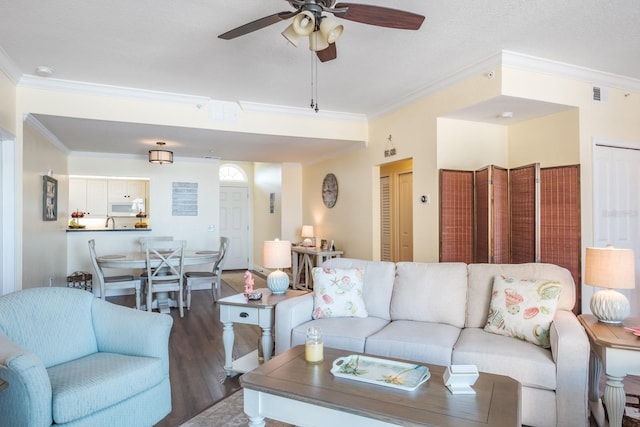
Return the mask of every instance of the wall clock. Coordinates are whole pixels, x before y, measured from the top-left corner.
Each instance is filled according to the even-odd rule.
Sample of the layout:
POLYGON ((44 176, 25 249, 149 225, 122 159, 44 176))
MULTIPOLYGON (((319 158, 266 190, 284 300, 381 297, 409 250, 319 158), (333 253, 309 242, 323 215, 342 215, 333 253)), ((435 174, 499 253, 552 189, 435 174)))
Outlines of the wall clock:
POLYGON ((324 204, 329 208, 332 208, 335 204, 337 200, 338 194, 338 185, 337 180, 334 174, 330 173, 325 176, 322 185, 322 196, 324 204))

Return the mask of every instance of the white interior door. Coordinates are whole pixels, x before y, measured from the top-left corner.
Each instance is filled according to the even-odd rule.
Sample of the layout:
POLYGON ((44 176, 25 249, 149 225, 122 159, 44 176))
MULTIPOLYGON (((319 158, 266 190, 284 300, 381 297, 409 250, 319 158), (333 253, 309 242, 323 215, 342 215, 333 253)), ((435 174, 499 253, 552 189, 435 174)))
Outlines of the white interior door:
POLYGON ((250 233, 249 220, 249 207, 248 188, 236 186, 220 186, 220 236, 230 238, 229 252, 224 266, 224 270, 249 269, 249 237, 250 233))
POLYGON ((615 247, 633 249, 635 254, 636 282, 636 288, 632 290, 619 290, 629 298, 631 308, 631 316, 638 316, 640 312, 640 292, 639 288, 640 278, 640 214, 640 150, 640 144, 636 144, 636 149, 631 144, 619 147, 597 143, 594 150, 594 247, 604 247, 610 244, 615 247))

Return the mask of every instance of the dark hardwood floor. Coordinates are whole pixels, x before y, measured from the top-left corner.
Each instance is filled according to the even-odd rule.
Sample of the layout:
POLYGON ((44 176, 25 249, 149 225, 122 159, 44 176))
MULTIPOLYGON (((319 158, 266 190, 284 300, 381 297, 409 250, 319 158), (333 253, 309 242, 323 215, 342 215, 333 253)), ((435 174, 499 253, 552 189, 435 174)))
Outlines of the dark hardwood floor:
MULTIPOLYGON (((192 291, 192 308, 181 319, 177 310, 172 309, 171 314, 174 322, 170 338, 170 376, 172 391, 172 412, 159 423, 155 427, 175 427, 183 423, 218 401, 239 389, 239 376, 227 377, 224 371, 224 351, 222 341, 222 325, 219 319, 219 306, 212 304, 210 291, 192 291)), ((260 335, 260 330, 258 326, 235 324, 235 328, 234 359, 242 356, 256 349, 260 335)), ((628 376, 624 380, 626 393, 640 394, 640 377, 628 376)), ((127 306, 134 306, 134 296, 110 297, 108 301, 127 306)), ((223 282, 221 291, 223 297, 238 293, 223 282)), ((602 375, 600 390, 601 396, 604 389, 604 375, 602 375)))
MULTIPOLYGON (((222 342, 222 325, 219 319, 219 306, 213 305, 210 290, 192 291, 192 306, 190 311, 185 311, 184 317, 180 318, 178 310, 172 309, 171 314, 174 320, 169 342, 170 362, 170 377, 172 392, 172 412, 159 423, 155 427, 173 427, 178 426, 218 401, 239 389, 239 376, 227 377, 224 371, 224 350, 222 342)), ((234 358, 240 357, 256 349, 260 335, 260 330, 258 326, 234 324, 235 337, 234 348, 234 358)), ((133 306, 135 301, 133 296, 109 297, 109 301, 120 305, 133 306)), ((221 290, 223 297, 238 293, 223 282, 221 290)))

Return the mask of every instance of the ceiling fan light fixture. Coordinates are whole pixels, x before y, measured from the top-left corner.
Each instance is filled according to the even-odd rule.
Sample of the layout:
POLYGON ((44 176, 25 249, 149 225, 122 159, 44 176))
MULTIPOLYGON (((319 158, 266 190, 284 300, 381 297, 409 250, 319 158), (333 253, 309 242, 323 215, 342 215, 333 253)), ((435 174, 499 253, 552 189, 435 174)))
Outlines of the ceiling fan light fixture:
POLYGON ((294 46, 297 47, 300 40, 304 37, 306 36, 302 35, 299 35, 294 29, 292 25, 290 25, 281 33, 285 39, 294 46))
MULTIPOLYGON (((154 150, 149 150, 148 155, 149 153, 149 162, 152 163, 158 164, 173 163, 173 152, 168 150, 160 149, 156 149, 154 150)), ((156 142, 159 148, 163 148, 166 143, 164 142, 156 142)))
POLYGON ((328 44, 335 43, 342 34, 345 27, 333 19, 328 17, 324 17, 321 22, 320 27, 320 32, 325 40, 326 39, 328 44))
POLYGON ((306 36, 310 34, 314 31, 315 27, 315 17, 313 13, 309 11, 303 11, 295 16, 291 25, 293 29, 298 35, 302 36, 306 36))
POLYGON ((309 35, 309 50, 316 52, 321 51, 329 47, 329 43, 324 35, 319 31, 315 31, 309 35))

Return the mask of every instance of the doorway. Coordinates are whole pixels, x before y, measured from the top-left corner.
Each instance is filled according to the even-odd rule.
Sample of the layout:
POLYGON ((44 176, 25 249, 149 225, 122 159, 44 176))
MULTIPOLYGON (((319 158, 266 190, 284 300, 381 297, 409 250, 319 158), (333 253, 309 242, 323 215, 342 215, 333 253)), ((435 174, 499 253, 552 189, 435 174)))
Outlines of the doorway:
POLYGON ((0 225, 2 246, 0 252, 0 295, 8 294, 16 290, 16 267, 15 249, 16 245, 15 218, 15 143, 14 139, 10 139, 0 127, 0 163, 3 167, 0 171, 0 199, 2 202, 0 210, 0 225))
POLYGON ((609 244, 619 248, 634 249, 635 265, 636 288, 628 290, 617 290, 629 298, 632 317, 640 315, 640 292, 638 286, 640 266, 639 258, 640 254, 640 225, 639 221, 640 203, 640 143, 614 143, 603 141, 597 141, 594 150, 593 197, 594 230, 593 237, 593 247, 605 247, 609 244))
POLYGON ((245 186, 220 186, 220 236, 228 237, 230 239, 229 250, 227 254, 224 268, 227 270, 248 269, 249 265, 249 235, 250 231, 249 222, 249 205, 248 188, 245 186))
POLYGON ((380 190, 381 252, 380 256, 382 261, 401 262, 408 262, 413 261, 413 185, 412 158, 380 166, 380 190))

